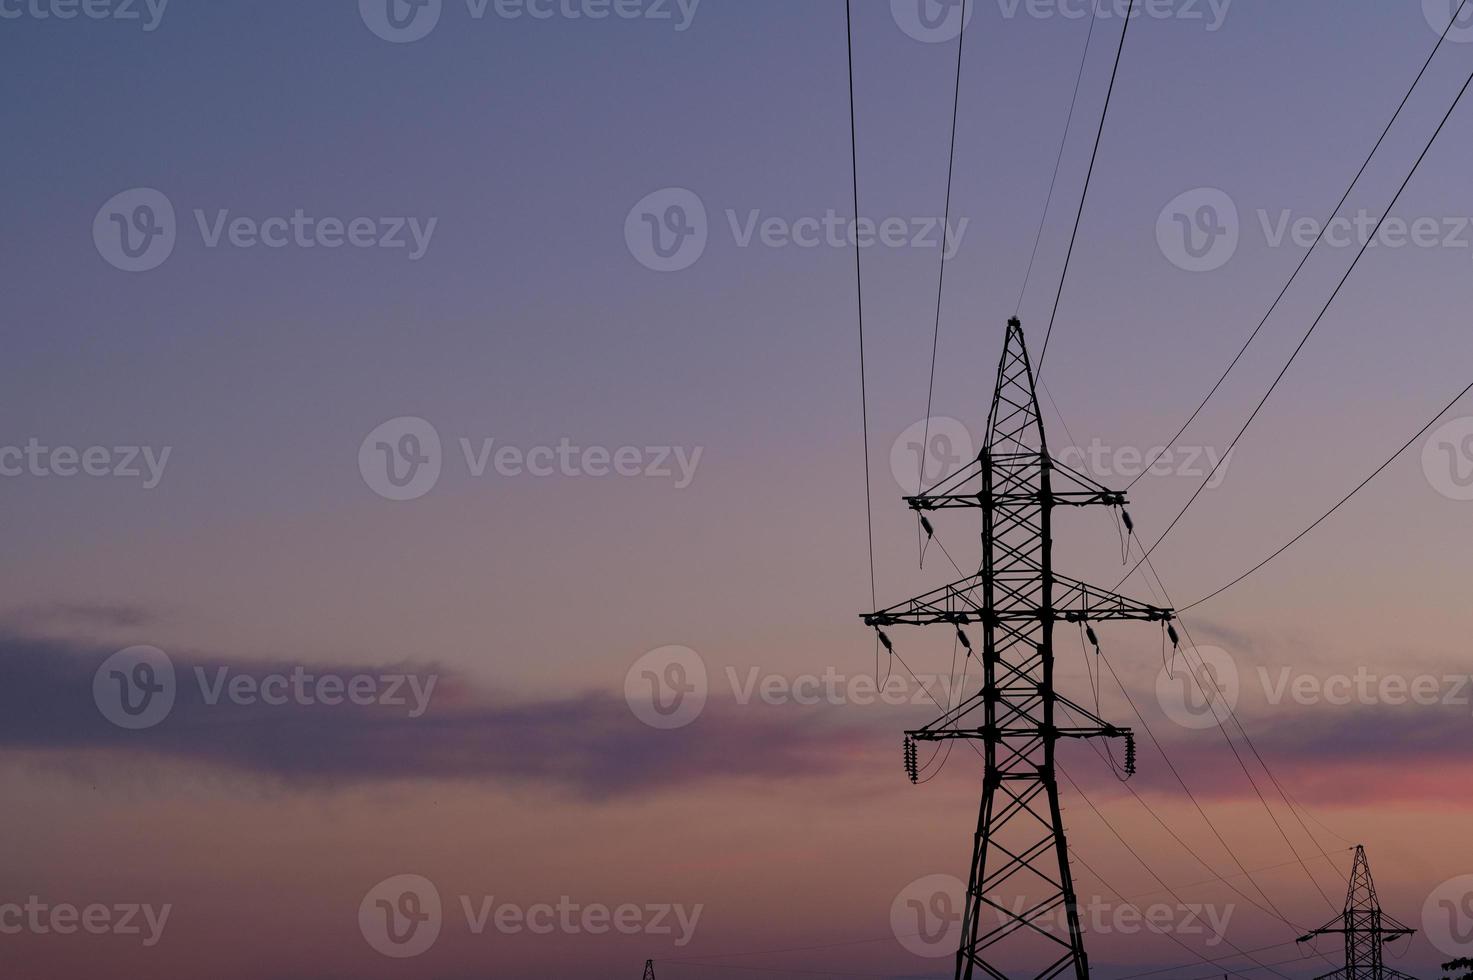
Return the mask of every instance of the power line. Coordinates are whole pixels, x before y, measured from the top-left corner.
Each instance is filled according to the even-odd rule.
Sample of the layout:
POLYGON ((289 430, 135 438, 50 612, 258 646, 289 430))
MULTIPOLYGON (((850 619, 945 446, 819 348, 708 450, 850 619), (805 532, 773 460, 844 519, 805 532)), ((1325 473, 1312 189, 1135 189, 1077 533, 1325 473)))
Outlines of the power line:
MULTIPOLYGON (((1124 902, 1131 907, 1144 916, 1139 907, 1130 902, 1122 897, 1121 891, 1112 885, 1087 861, 1079 854, 1077 850, 1071 848, 1069 852, 1072 860, 1076 861, 1082 865, 1090 875, 1096 879, 1104 888, 1114 894, 1117 900, 1124 902)), ((1204 963, 1209 964, 1215 963, 1203 955, 1192 949, 1188 946, 1172 931, 1168 931, 1164 934, 1179 946, 1196 957, 1204 963)), ((1078 787, 1068 775, 1061 768, 1060 771, 1075 789, 1078 792, 1078 787)), ((1227 973, 1234 976, 1244 976, 1240 972, 1232 970, 1226 970, 1227 973)), ((1086 803, 1090 803, 1081 791, 1080 796, 1085 799, 1086 803)), ((1150 871, 1149 867, 1142 861, 1142 865, 1150 871)), ((1093 804, 1089 804, 1093 810, 1093 804)), ((1135 855, 1139 861, 1139 855, 1135 855)), ((1136 854, 1133 850, 1131 854, 1136 854)), ((1105 825, 1109 826, 1108 821, 1105 825)), ((1101 820, 1105 819, 1101 816, 1101 820)), ((1129 849, 1129 845, 1125 846, 1129 849)), ((1151 872, 1153 876, 1155 872, 1151 872)), ((1179 903, 1181 899, 1177 899, 1179 903)), ((1098 816, 1098 809, 1096 812, 1098 816)))
MULTIPOLYGON (((859 349, 859 365, 861 396, 865 494, 867 525, 869 569, 872 603, 877 605, 873 514, 870 463, 870 444, 867 399, 867 380, 865 356, 862 263, 862 249, 855 247, 855 262, 859 349)), ((857 152, 857 127, 854 70, 852 0, 846 0, 846 34, 851 152, 851 170, 854 212, 856 223, 860 221, 857 152)), ((877 638, 875 647, 876 675, 878 675, 879 642, 877 638)))
MULTIPOLYGON (((934 392, 947 256, 944 246, 940 251, 940 258, 929 384, 917 487, 916 492, 919 496, 924 490, 925 464, 934 392)), ((946 186, 945 204, 942 228, 944 236, 949 228, 959 112, 959 100, 962 72, 962 61, 967 19, 967 0, 962 0, 962 29, 959 34, 957 44, 956 71, 946 186)))
MULTIPOLYGON (((947 251, 944 247, 939 250, 940 255, 928 392, 919 460, 916 491, 917 496, 924 492, 929 440, 929 428, 932 416, 946 267, 948 263, 947 251)), ((962 0, 961 21, 962 27, 957 38, 956 69, 948 157, 945 199, 942 227, 943 240, 949 229, 958 125, 963 53, 966 34, 968 0, 962 0)), ((922 565, 925 557, 925 540, 922 536, 922 529, 918 520, 917 525, 918 548, 922 565)))
MULTIPOLYGON (((1286 917, 1270 899, 1262 887, 1247 871, 1242 862, 1228 844, 1189 789, 1164 748, 1156 738, 1152 729, 1139 710, 1118 676, 1114 671, 1113 667, 1100 651, 1100 657, 1110 669, 1123 696, 1124 696, 1164 760, 1179 784, 1187 794, 1200 814, 1213 832, 1217 839, 1244 875, 1268 904, 1272 910, 1268 912, 1292 928, 1298 929, 1299 927, 1286 917)), ((1257 785, 1233 743, 1225 728, 1222 731, 1230 749, 1247 777, 1257 793, 1258 797, 1266 812, 1278 828, 1278 822, 1262 793, 1258 789, 1257 785)), ((1249 746, 1271 780, 1293 812, 1294 805, 1272 772, 1267 763, 1257 751, 1242 725, 1238 722, 1239 729, 1249 746)), ((1156 585, 1152 585, 1150 578, 1142 577, 1154 597, 1166 607, 1172 607, 1172 601, 1159 575, 1156 571, 1153 564, 1148 562, 1148 566, 1156 580, 1156 584, 1160 586, 1160 593, 1158 597, 1156 585)), ((1296 860, 1310 876, 1311 880, 1324 899, 1329 902, 1328 898, 1320 887, 1318 883, 1309 872, 1307 865, 1304 865, 1303 859, 1299 856, 1293 845, 1283 833, 1281 826, 1279 831, 1284 837, 1294 855, 1296 860)), ((1054 404, 1054 409, 1067 433, 1069 432, 1067 422, 1059 411, 1058 406, 1054 404)), ((1209 870, 1213 869, 1193 853, 1194 857, 1209 870)), ((1239 891, 1238 893, 1251 903, 1258 906, 1251 898, 1239 891)), ((1201 691, 1201 683, 1193 673, 1193 681, 1201 691)), ((1148 805, 1147 810, 1165 827, 1164 822, 1151 811, 1148 805)), ((1306 834, 1314 841, 1313 835, 1305 828, 1306 834)), ((1187 627, 1183 620, 1182 625, 1185 631, 1187 627)), ((1304 826, 1302 818, 1299 825, 1304 826)), ((1072 434, 1069 435, 1072 442, 1073 440, 1072 434)), ((1219 726, 1221 729, 1221 720, 1219 719, 1219 726)), ((1234 715, 1234 722, 1238 721, 1234 715)), ((1319 850, 1324 854, 1323 848, 1319 850)), ((1205 698, 1206 692, 1202 691, 1205 698)), ((1145 800, 1140 801, 1145 805, 1145 800)), ((1132 788, 1131 793, 1135 795, 1132 788)), ((1328 855, 1325 856, 1328 862, 1328 855)), ((1233 891, 1238 891, 1235 887, 1233 891)), ((1190 643, 1190 634, 1188 638, 1190 643)), ((1168 829, 1168 833, 1172 832, 1168 829)))
POLYGON ((1040 246, 1057 182, 1080 92, 1093 35, 1098 19, 1098 5, 1092 5, 1090 22, 1065 124, 1038 229, 1015 310, 1015 316, 1020 313, 1040 246))
MULTIPOLYGON (((1230 876, 1218 875, 1215 869, 1202 858, 1193 847, 1171 828, 1149 803, 1127 781, 1121 784, 1145 810, 1149 816, 1199 864, 1215 877, 1211 880, 1200 884, 1222 883, 1247 902, 1266 914, 1288 926, 1298 934, 1304 931, 1301 926, 1280 916, 1276 909, 1267 908, 1230 882, 1230 876)), ((1260 870, 1274 870, 1281 867, 1288 867, 1300 863, 1296 860, 1260 870)), ((1092 745, 1097 755, 1102 753, 1099 747, 1092 745)))
MULTIPOLYGON (((1240 734, 1271 781, 1280 793, 1303 830, 1333 869, 1333 862, 1305 825, 1303 820, 1294 809, 1281 785, 1257 749, 1232 707, 1227 701, 1214 676, 1205 670, 1205 660, 1201 672, 1211 680, 1217 697, 1214 701, 1210 698, 1200 679, 1198 670, 1191 665, 1190 659, 1186 657, 1188 671, 1199 691, 1211 704, 1221 703, 1226 707, 1240 734)), ((1257 782, 1248 768, 1221 719, 1214 713, 1214 718, 1228 745, 1276 828, 1314 886, 1328 906, 1334 909, 1334 902, 1324 891, 1273 812, 1257 782)), ((1169 593, 1159 574, 1146 556, 1147 565, 1166 599, 1170 603, 1169 593)), ((1196 652, 1197 648, 1185 620, 1178 615, 1178 622, 1182 625, 1189 647, 1196 652)))
MULTIPOLYGON (((1198 964, 1188 963, 1115 978, 1112 980, 1140 980, 1144 978, 1158 976, 1164 973, 1174 973, 1178 970, 1198 967, 1198 964)), ((1305 957, 1299 956, 1294 958, 1282 960, 1268 965, 1272 967, 1296 964, 1303 961, 1305 957)), ((1293 943, 1281 943, 1256 949, 1252 952, 1265 952, 1288 945, 1293 943)), ((1212 961, 1214 963, 1222 963, 1237 957, 1223 957, 1212 961)), ((1202 977, 1202 980, 1215 980, 1215 978, 1202 977)), ((1259 968, 1244 968, 1251 972, 1259 968)))
POLYGON ((1087 200, 1088 192, 1097 159, 1122 58, 1126 38, 1132 19, 1134 0, 1130 0, 1126 13, 1113 68, 1078 209, 1045 339, 1038 360, 1037 374, 1041 375, 1059 306, 1087 200))
POLYGON ((1144 478, 1158 459, 1176 442, 1199 416, 1243 357, 1248 349, 1277 309, 1319 245, 1332 226, 1334 216, 1338 214, 1347 201, 1402 113, 1463 10, 1471 0, 1462 0, 1462 3, 1419 72, 1388 123, 1330 215, 1331 220, 1324 222, 1316 238, 1304 255, 1260 322, 1220 377, 1197 407, 1172 437, 1164 443, 1161 451, 1126 488, 1127 492, 1144 478))
MULTIPOLYGON (((1382 226, 1409 185, 1473 82, 1473 73, 1470 73, 1455 99, 1380 219, 1362 244, 1350 266, 1340 280, 1334 291, 1264 395, 1232 441, 1223 457, 1228 458, 1281 382, 1347 283, 1371 244, 1377 237, 1382 226)), ((1121 580, 1121 584, 1137 571, 1180 522, 1190 508, 1200 497, 1222 464, 1220 459, 1160 537, 1144 553, 1142 559, 1121 580)))
MULTIPOLYGON (((1174 888, 1169 885, 1156 873, 1139 853, 1119 832, 1105 817, 1062 766, 1059 766, 1060 773, 1086 804, 1105 825, 1125 849, 1162 887, 1170 897, 1180 905, 1184 906, 1187 904, 1181 897, 1174 888)), ((1263 966, 1249 954, 1244 951, 1223 936, 1224 941, 1232 948, 1258 965, 1263 966)), ((1186 948, 1195 955, 1200 955, 1178 940, 1178 944, 1186 948)), ((1285 975, 1276 971, 1269 970, 1279 976, 1288 980, 1285 975)), ((1098 879, 1098 873, 1091 869, 1091 873, 1098 879)), ((1212 962, 1204 957, 1200 957, 1205 962, 1212 962)), ((1139 911, 1139 907, 1127 902, 1139 911)), ((1174 933, 1167 933, 1174 937, 1174 933)), ((1101 884, 1105 884, 1102 878, 1101 884)), ((1118 891, 1116 897, 1120 897, 1118 891)))
POLYGON ((1473 390, 1473 383, 1461 391, 1424 426, 1384 462, 1324 514, 1276 551, 1222 587, 1185 607, 1180 612, 1188 611, 1213 599, 1237 585, 1282 555, 1332 516, 1397 460, 1420 439, 1460 401, 1473 390))

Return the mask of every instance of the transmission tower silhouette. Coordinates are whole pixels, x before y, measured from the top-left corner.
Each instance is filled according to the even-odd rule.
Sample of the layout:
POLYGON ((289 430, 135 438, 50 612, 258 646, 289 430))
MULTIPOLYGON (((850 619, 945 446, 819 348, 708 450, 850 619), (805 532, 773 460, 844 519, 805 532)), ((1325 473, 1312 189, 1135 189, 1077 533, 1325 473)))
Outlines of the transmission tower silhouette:
POLYGON ((1394 939, 1411 935, 1416 932, 1383 912, 1380 906, 1364 846, 1357 846, 1343 914, 1327 925, 1300 938, 1299 943, 1308 942, 1321 935, 1344 935, 1345 968, 1322 976, 1316 980, 1382 980, 1386 978, 1415 979, 1383 965, 1383 946, 1394 939))
POLYGON ((1054 508, 1126 505, 1125 496, 1053 460, 1049 453, 1021 321, 1009 321, 983 448, 976 460, 929 491, 905 499, 931 534, 927 511, 972 507, 982 511, 982 559, 979 573, 893 607, 863 616, 888 649, 894 649, 884 627, 943 624, 953 627, 971 656, 971 643, 963 628, 976 623, 982 628, 983 687, 924 728, 906 733, 905 758, 912 781, 916 781, 915 742, 963 739, 981 742, 985 765, 981 805, 963 911, 955 977, 1020 978, 1089 977, 1055 775, 1055 750, 1059 739, 1118 738, 1126 740, 1125 771, 1134 772, 1134 738, 1131 730, 1112 725, 1054 690, 1054 624, 1076 623, 1098 644, 1091 623, 1109 620, 1171 621, 1172 610, 1140 603, 1055 573, 1052 558, 1054 508), (1072 713, 1084 727, 1060 727, 1055 714, 1062 708, 1072 713), (1047 920, 1063 909, 1066 934, 1048 928, 1047 920), (984 915, 997 925, 983 929, 984 915))
POLYGON ((655 980, 655 974, 652 960, 647 960, 644 971, 643 980, 655 980))

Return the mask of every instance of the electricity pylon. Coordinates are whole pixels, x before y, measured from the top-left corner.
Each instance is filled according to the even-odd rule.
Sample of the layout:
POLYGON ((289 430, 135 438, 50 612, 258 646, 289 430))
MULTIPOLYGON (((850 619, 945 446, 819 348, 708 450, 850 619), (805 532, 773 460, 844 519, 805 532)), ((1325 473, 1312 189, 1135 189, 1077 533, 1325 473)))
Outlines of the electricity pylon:
POLYGON ((925 728, 905 733, 907 765, 915 779, 913 741, 967 739, 981 742, 985 763, 983 793, 966 896, 955 976, 960 980, 1019 977, 1088 979, 1088 969, 1055 776, 1055 750, 1059 738, 1125 738, 1127 772, 1134 769, 1134 736, 1056 692, 1054 684, 1054 624, 1061 621, 1082 625, 1105 620, 1171 621, 1173 611, 1136 602, 1054 572, 1052 511, 1058 507, 1125 506, 1125 497, 1053 460, 1049 454, 1021 322, 1009 320, 985 442, 977 460, 933 489, 906 500, 931 531, 924 512, 956 508, 980 508, 983 522, 981 568, 978 574, 864 618, 889 646, 884 626, 950 624, 971 651, 963 626, 979 624, 982 630, 983 687, 925 728), (1045 920, 1063 910, 1067 934, 1048 930, 1045 920), (1075 727, 1060 727, 1056 715, 1061 707, 1075 716, 1075 727), (983 930, 983 915, 995 916, 996 926, 983 930))
POLYGON ((643 976, 643 980, 655 980, 655 974, 652 960, 647 960, 643 976))
POLYGON ((1357 846, 1343 914, 1328 924, 1300 938, 1299 943, 1308 942, 1320 935, 1338 934, 1344 936, 1345 967, 1316 979, 1321 980, 1382 980, 1386 978, 1414 979, 1383 965, 1383 946, 1388 942, 1415 932, 1381 910, 1364 846, 1357 846))

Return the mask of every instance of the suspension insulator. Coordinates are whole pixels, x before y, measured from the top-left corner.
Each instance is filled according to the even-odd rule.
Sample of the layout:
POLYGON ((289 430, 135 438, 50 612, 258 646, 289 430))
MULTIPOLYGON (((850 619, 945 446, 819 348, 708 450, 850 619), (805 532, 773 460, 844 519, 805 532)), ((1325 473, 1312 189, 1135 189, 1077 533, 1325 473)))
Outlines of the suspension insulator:
POLYGON ((920 524, 928 537, 934 537, 934 529, 928 518, 923 515, 920 518, 920 524))
POLYGON ((1174 625, 1168 624, 1167 629, 1168 636, 1174 648, 1179 646, 1180 642, 1180 639, 1174 625))
POLYGON ((904 739, 904 756, 905 768, 910 781, 914 784, 918 782, 918 754, 914 740, 908 734, 904 739))
POLYGON ((1132 534, 1134 533, 1134 523, 1128 511, 1122 509, 1121 514, 1123 522, 1127 531, 1132 534))
POLYGON ((959 628, 957 630, 957 637, 962 646, 967 650, 969 655, 971 654, 973 649, 969 639, 965 632, 959 628))
POLYGON ((894 653, 894 648, 892 642, 885 632, 881 629, 877 629, 876 632, 881 643, 887 651, 894 653))
POLYGON ((1099 640, 1092 626, 1086 625, 1086 634, 1089 641, 1095 648, 1098 653, 1100 646, 1099 640))
POLYGON ((1125 737, 1126 739, 1125 764, 1125 773, 1132 776, 1136 774, 1136 745, 1135 738, 1133 733, 1127 733, 1125 737))

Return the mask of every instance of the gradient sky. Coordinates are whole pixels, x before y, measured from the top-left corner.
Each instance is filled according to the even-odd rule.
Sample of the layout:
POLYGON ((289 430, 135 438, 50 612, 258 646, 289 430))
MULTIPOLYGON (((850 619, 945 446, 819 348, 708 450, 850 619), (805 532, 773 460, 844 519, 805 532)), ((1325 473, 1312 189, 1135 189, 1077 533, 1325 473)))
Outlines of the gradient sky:
MULTIPOLYGON (((464 0, 447 0, 433 33, 401 45, 374 36, 352 1, 169 2, 160 22, 37 18, 31 5, 5 0, 0 47, 13 95, 0 106, 0 271, 7 355, 0 364, 0 445, 170 447, 158 487, 123 478, 4 476, 3 647, 1 901, 172 904, 164 939, 149 949, 124 936, 0 935, 0 953, 19 975, 177 978, 632 977, 654 956, 661 976, 946 975, 946 961, 913 956, 890 934, 891 901, 918 877, 964 872, 981 780, 959 752, 934 782, 911 788, 900 771, 900 730, 931 720, 926 706, 737 704, 725 675, 870 674, 873 641, 855 619, 869 604, 852 250, 739 247, 726 216, 796 219, 851 211, 843 4, 837 0, 705 0, 672 20, 473 17, 464 0), (189 669, 435 672, 441 689, 421 720, 321 706, 243 710, 185 699, 157 729, 125 733, 100 718, 90 685, 103 658, 135 643, 155 646, 189 669), (406 872, 434 879, 445 898, 703 905, 696 937, 473 936, 453 925, 417 960, 379 957, 358 933, 358 903, 379 881, 406 872), (456 441, 701 448, 695 479, 469 476, 456 441), (438 220, 428 250, 205 247, 193 211, 438 220), (678 732, 647 729, 624 703, 625 673, 640 655, 673 644, 696 649, 713 677, 705 715, 678 732), (420 500, 382 500, 359 473, 359 444, 386 419, 423 417, 445 440, 445 474, 420 500), (711 217, 707 251, 688 270, 657 274, 634 259, 623 230, 634 204, 664 187, 693 190, 711 217), (93 245, 93 219, 112 196, 139 186, 163 192, 179 215, 174 253, 149 272, 120 272, 93 245)), ((1133 22, 1045 370, 1052 443, 1152 449, 1176 429, 1261 317, 1303 253, 1268 241, 1259 216, 1325 217, 1438 39, 1419 0, 1233 0, 1219 25, 1205 0, 1133 22), (1185 272, 1162 254, 1156 226, 1169 201, 1197 188, 1221 189, 1241 213, 1241 245, 1221 269, 1185 272)), ((1212 820, 1292 924, 1312 928, 1336 914, 1354 842, 1368 845, 1386 910, 1421 929, 1428 896, 1473 868, 1468 828, 1470 707, 1271 703, 1259 675, 1468 675, 1470 507, 1435 491, 1417 447, 1285 558, 1188 617, 1197 641, 1227 650, 1243 679, 1239 715, 1279 780, 1312 815, 1302 826, 1254 762, 1282 836, 1219 734, 1172 725, 1155 693, 1161 640, 1153 626, 1108 629, 1105 650, 1212 820)), ((1209 593, 1282 544, 1346 493, 1470 381, 1470 230, 1455 247, 1372 249, 1233 457, 1153 560, 1179 605, 1209 593)), ((933 411, 982 432, 1006 318, 1014 312, 1049 185, 1088 21, 985 0, 967 31, 951 213, 969 221, 946 282, 933 411)), ((1293 940, 1295 932, 1210 880, 1235 868, 1153 748, 1144 744, 1135 788, 1180 840, 1175 842, 1087 748, 1070 748, 1065 803, 1080 895, 1168 902, 1151 870, 1189 900, 1236 908, 1227 938, 1247 951, 1293 940), (1103 813, 1151 867, 1138 863, 1097 815, 1103 813)), ((877 592, 889 604, 947 580, 941 555, 916 568, 915 529, 890 466, 891 445, 925 414, 938 255, 933 247, 863 252, 877 592)), ((871 218, 939 216, 943 204, 955 47, 908 37, 883 0, 855 0, 860 210, 871 218)), ((1353 258, 1354 249, 1324 248, 1181 446, 1224 451, 1353 258)), ((1051 307, 1122 22, 1097 23, 1074 123, 1021 315, 1036 354, 1051 307)), ((1383 211, 1473 65, 1473 43, 1448 42, 1347 207, 1383 211)), ((1455 230, 1472 212, 1473 105, 1461 105, 1395 210, 1455 230)), ((1094 513, 1061 519, 1059 565, 1105 587, 1123 575, 1115 532, 1094 513)), ((1091 935, 1091 961, 1106 980, 1193 961, 1166 936, 1091 935)), ((1142 480, 1130 508, 1143 539, 1155 541, 1201 479, 1176 473, 1142 480)), ((949 636, 897 636, 917 671, 947 672, 949 636)), ((941 538, 963 566, 977 557, 975 514, 943 519, 941 538)), ((1295 980, 1330 969, 1286 945, 1258 955, 1295 980)), ((1395 965, 1427 977, 1446 957, 1419 934, 1395 965)), ((1076 701, 1093 696, 1067 634, 1060 681, 1076 701)), ((1130 706, 1107 686, 1105 717, 1129 723, 1130 706)), ((1232 951, 1183 934, 1185 945, 1214 959, 1232 951)))

